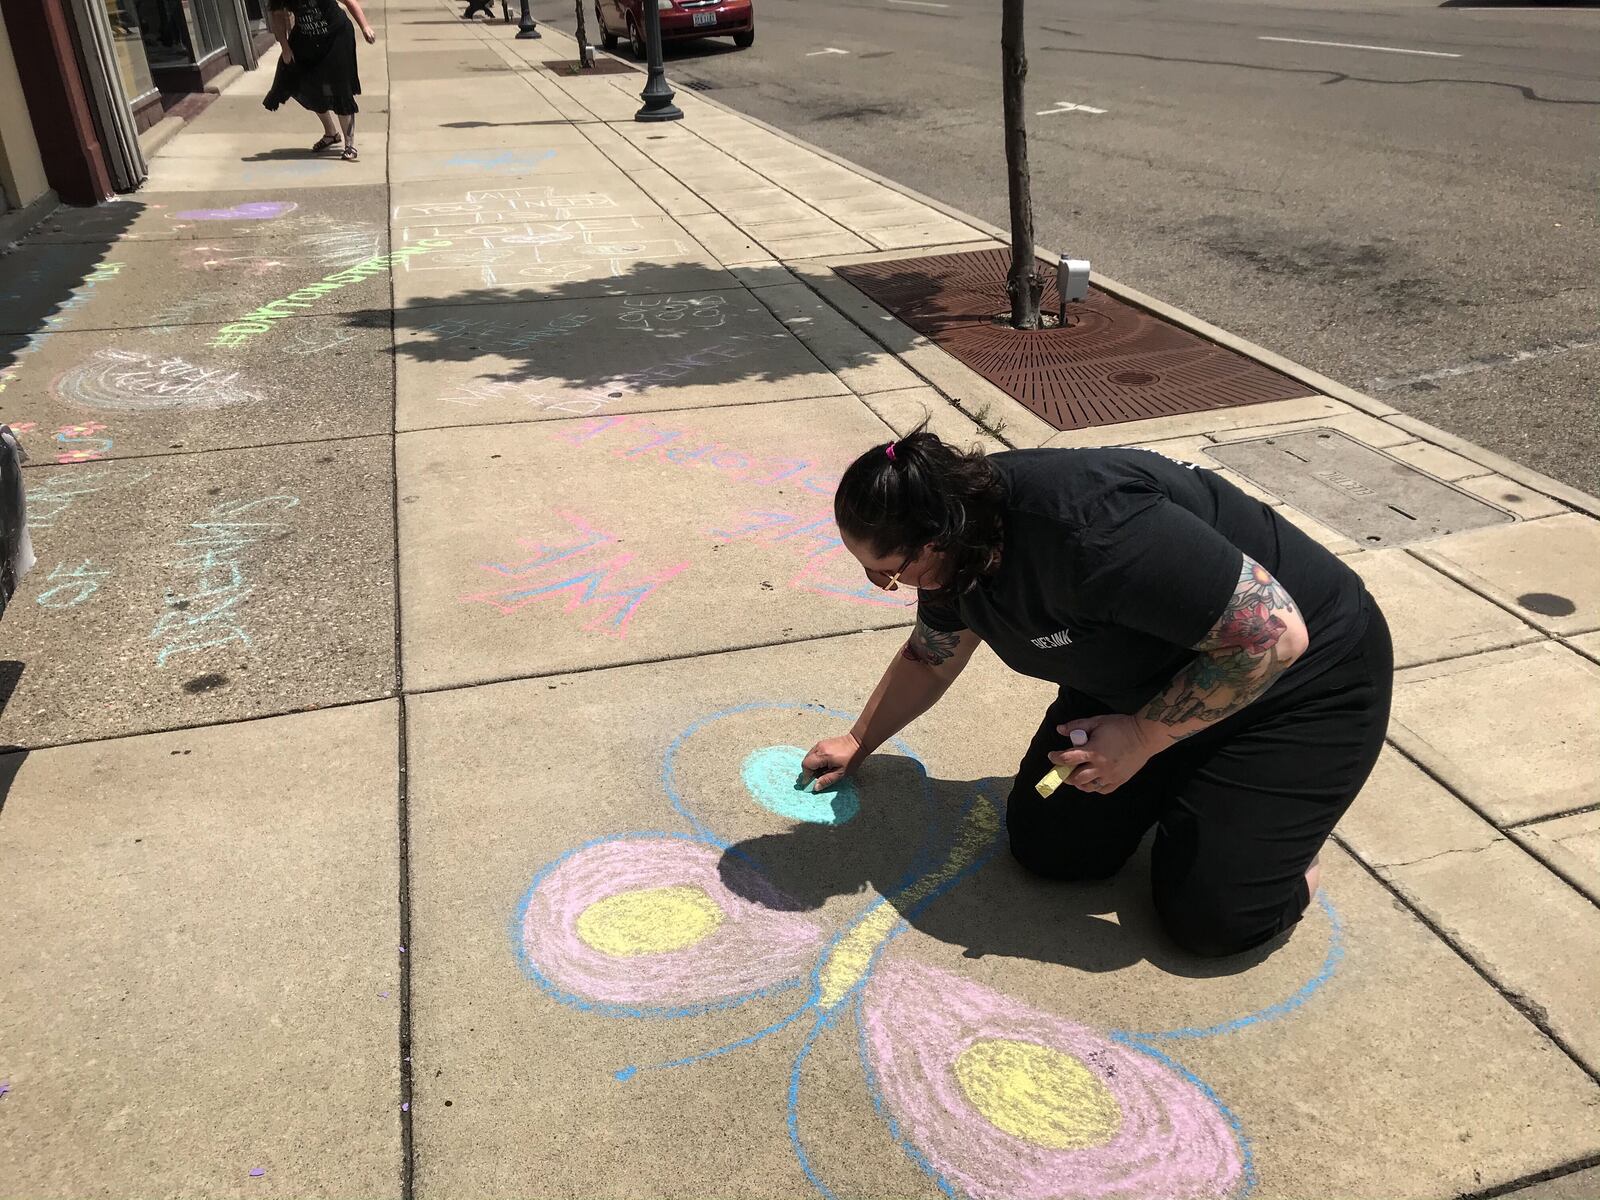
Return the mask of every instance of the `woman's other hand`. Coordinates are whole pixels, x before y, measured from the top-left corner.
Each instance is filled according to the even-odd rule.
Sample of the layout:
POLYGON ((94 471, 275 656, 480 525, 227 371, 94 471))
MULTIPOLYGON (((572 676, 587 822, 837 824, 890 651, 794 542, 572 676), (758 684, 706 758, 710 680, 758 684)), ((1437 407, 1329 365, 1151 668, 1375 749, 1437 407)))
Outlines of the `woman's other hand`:
POLYGON ((1059 732, 1072 738, 1074 748, 1049 754, 1050 760, 1058 766, 1067 783, 1088 793, 1105 794, 1113 792, 1134 776, 1162 747, 1154 744, 1146 723, 1135 717, 1113 714, 1079 719, 1057 727, 1059 732), (1071 735, 1078 731, 1087 737, 1086 743, 1071 735))
POLYGON ((802 761, 802 768, 815 777, 810 790, 814 792, 825 790, 853 772, 865 757, 860 744, 854 735, 848 734, 822 740, 815 745, 802 761))
POLYGON ((375 44, 377 39, 376 34, 370 25, 363 25, 361 32, 366 42, 370 45, 375 44))

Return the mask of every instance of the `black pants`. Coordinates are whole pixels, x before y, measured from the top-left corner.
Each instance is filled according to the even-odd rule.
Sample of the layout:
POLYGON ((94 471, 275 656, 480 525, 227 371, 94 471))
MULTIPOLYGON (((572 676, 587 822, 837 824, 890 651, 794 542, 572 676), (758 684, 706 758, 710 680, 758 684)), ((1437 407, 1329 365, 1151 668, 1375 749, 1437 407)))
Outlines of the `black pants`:
POLYGON ((1106 880, 1121 868, 1153 824, 1157 829, 1152 852, 1153 902, 1167 932, 1182 948, 1199 955, 1222 956, 1257 947, 1297 922, 1310 900, 1303 876, 1329 834, 1361 789, 1378 757, 1387 728, 1392 689, 1393 661, 1389 631, 1380 611, 1369 597, 1367 629, 1347 657, 1316 678, 1280 696, 1271 692, 1213 728, 1163 751, 1117 791, 1103 796, 1064 785, 1046 800, 1033 787, 1053 765, 1045 755, 1068 746, 1057 725, 1107 711, 1088 697, 1065 688, 1049 709, 1023 760, 1008 804, 1007 823, 1012 854, 1029 870, 1050 878, 1073 881, 1106 880))

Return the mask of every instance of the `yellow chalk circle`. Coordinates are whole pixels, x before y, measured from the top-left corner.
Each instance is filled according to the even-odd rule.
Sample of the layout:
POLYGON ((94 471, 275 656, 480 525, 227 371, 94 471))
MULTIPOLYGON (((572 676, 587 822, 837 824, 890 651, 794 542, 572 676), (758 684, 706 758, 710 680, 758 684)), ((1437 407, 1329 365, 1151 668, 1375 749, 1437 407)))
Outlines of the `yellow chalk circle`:
POLYGON ((975 1042, 959 1055, 955 1064, 956 1078, 969 1103, 991 1124, 1003 1132, 1047 1149, 1076 1150, 1107 1144, 1120 1129, 1121 1112, 1111 1092, 1099 1078, 1078 1059, 1050 1047, 1009 1039, 986 1039, 975 1042))
POLYGON ((726 918, 720 906, 698 886, 674 885, 618 893, 589 905, 574 922, 577 935, 591 949, 616 957, 629 957, 680 950, 700 942, 714 932, 726 918))

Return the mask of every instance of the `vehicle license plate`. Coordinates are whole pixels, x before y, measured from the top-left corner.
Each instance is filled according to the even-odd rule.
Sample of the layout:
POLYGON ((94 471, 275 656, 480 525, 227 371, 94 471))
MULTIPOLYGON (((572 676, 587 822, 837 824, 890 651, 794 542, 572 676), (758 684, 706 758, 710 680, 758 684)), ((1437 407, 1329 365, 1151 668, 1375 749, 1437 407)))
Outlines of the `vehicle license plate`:
POLYGON ((694 12, 692 25, 697 27, 715 25, 716 21, 716 12, 694 12))

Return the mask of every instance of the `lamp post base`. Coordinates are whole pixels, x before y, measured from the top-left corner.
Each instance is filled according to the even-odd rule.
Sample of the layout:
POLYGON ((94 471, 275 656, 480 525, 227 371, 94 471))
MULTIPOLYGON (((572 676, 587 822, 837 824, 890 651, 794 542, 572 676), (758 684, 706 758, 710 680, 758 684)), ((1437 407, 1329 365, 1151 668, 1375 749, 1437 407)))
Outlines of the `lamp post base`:
POLYGON ((634 120, 641 122, 660 122, 678 120, 682 119, 684 115, 682 111, 673 104, 669 95, 666 99, 653 104, 647 100, 645 104, 635 115, 634 120))

